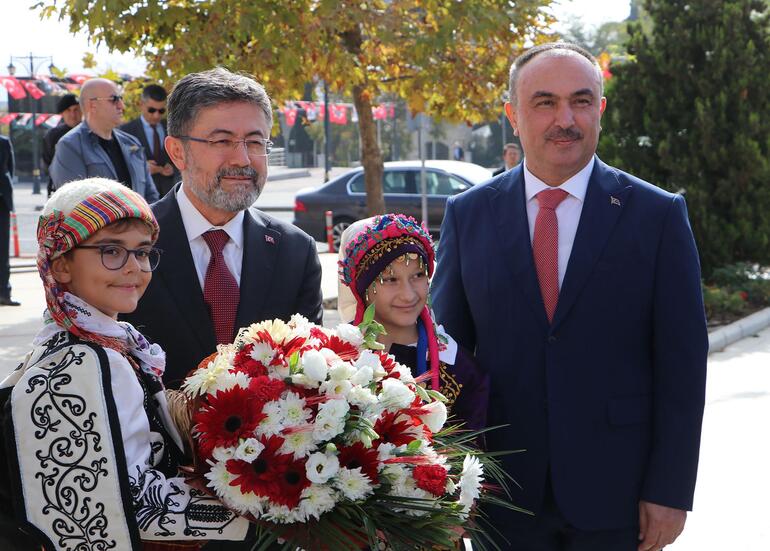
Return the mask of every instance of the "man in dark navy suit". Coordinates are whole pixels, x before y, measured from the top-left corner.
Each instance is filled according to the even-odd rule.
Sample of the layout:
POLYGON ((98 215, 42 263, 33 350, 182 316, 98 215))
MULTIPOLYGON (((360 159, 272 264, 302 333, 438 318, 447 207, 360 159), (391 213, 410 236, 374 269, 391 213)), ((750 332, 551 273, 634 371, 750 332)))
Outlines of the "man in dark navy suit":
POLYGON ((13 195, 14 157, 13 149, 10 139, 4 136, 0 136, 0 306, 17 306, 21 304, 11 298, 9 253, 10 227, 11 214, 14 210, 13 195))
POLYGON ((573 44, 553 43, 532 48, 516 60, 511 70, 507 115, 526 155, 523 164, 448 201, 432 294, 437 319, 463 345, 473 351, 492 379, 488 424, 508 426, 488 433, 487 442, 492 451, 524 448, 526 452, 503 457, 504 467, 522 486, 512 489, 514 503, 534 512, 529 516, 498 509, 490 510, 491 519, 514 550, 658 550, 673 542, 683 530, 687 510, 691 509, 698 462, 708 346, 698 256, 683 199, 603 163, 595 154, 605 105, 601 72, 593 56, 573 44))

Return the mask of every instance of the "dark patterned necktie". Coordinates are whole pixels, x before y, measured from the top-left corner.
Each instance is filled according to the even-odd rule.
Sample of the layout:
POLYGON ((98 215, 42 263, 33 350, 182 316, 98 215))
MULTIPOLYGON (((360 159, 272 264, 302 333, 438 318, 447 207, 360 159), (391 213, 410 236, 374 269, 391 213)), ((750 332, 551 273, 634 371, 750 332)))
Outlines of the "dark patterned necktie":
POLYGON ((204 282, 204 300, 209 307, 210 315, 215 331, 217 344, 226 344, 231 343, 234 337, 234 328, 239 299, 239 285, 225 263, 222 250, 230 238, 225 230, 212 230, 204 233, 203 237, 211 252, 211 258, 206 271, 204 282))

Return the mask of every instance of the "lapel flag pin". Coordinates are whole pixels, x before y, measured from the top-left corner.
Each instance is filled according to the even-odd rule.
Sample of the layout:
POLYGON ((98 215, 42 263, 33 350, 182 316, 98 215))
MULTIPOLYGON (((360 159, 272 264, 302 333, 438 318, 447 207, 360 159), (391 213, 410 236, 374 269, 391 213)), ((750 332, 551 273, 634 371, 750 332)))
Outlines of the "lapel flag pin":
POLYGON ((621 203, 619 199, 613 196, 610 196, 610 204, 613 206, 621 206, 621 203))
POLYGON ((267 235, 265 235, 265 240, 266 242, 274 245, 275 244, 275 240, 273 236, 267 235))

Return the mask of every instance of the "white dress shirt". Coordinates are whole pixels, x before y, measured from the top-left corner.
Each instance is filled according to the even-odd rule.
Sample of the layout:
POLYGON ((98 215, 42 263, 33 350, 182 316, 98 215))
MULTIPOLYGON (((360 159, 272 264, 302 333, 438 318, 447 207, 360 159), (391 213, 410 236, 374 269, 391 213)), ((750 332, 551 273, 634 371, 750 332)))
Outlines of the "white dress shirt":
POLYGON ((230 238, 223 250, 223 255, 226 265, 240 287, 240 282, 244 243, 243 224, 244 211, 240 212, 223 226, 213 226, 197 209, 188 198, 183 183, 177 192, 176 197, 201 288, 203 291, 206 272, 211 258, 211 252, 203 236, 206 231, 220 229, 226 231, 230 238))
POLYGON ((535 223, 539 209, 539 205, 536 197, 537 193, 546 189, 561 189, 567 192, 568 196, 557 206, 556 211, 558 223, 558 265, 559 287, 562 286, 576 234, 586 194, 588 183, 596 159, 592 156, 590 162, 580 171, 556 188, 547 185, 528 170, 526 156, 523 164, 526 204, 529 227, 530 241, 534 236, 535 223))

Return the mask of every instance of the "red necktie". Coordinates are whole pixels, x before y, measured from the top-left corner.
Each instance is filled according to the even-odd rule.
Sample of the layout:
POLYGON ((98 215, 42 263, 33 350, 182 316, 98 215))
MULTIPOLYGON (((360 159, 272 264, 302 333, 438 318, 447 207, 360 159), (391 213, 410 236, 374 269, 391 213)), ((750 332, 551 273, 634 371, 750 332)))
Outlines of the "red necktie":
POLYGON ((229 239, 227 232, 223 230, 212 230, 204 233, 203 237, 211 252, 211 257, 206 273, 204 283, 204 299, 209 308, 212 321, 215 331, 217 344, 227 344, 232 342, 234 335, 234 326, 239 300, 239 285, 225 263, 222 251, 229 239))
POLYGON ((153 156, 155 161, 159 166, 161 163, 161 150, 159 133, 156 125, 151 125, 153 132, 153 156))
POLYGON ((554 209, 569 195, 566 191, 559 189, 549 189, 541 191, 537 195, 539 209, 536 219, 532 246, 535 264, 542 297, 549 323, 552 321, 557 305, 559 294, 558 252, 558 220, 554 209))

